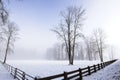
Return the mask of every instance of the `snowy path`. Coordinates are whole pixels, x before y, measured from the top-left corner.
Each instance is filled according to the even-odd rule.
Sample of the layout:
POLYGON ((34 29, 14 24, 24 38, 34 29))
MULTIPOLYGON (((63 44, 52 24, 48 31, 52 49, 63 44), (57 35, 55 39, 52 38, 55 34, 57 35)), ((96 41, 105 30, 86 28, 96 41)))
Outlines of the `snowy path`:
POLYGON ((0 80, 15 80, 12 76, 11 74, 10 76, 10 74, 4 67, 0 62, 0 80))
POLYGON ((117 61, 103 69, 97 72, 98 73, 94 73, 91 75, 86 77, 85 76, 83 80, 120 80, 120 60, 117 61))

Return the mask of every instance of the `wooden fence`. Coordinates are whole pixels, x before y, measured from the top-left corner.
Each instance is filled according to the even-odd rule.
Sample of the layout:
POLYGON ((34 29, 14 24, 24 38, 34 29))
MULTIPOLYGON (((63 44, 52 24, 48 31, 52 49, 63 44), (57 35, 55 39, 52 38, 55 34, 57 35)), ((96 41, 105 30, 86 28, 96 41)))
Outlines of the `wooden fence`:
POLYGON ((35 77, 32 76, 27 74, 23 71, 8 64, 3 64, 6 69, 11 73, 12 76, 13 74, 13 77, 19 80, 35 80, 35 77))
POLYGON ((70 79, 75 80, 82 80, 84 76, 91 75, 91 74, 96 72, 101 69, 107 66, 116 61, 117 60, 111 60, 113 61, 109 61, 101 63, 96 65, 90 66, 84 68, 80 68, 77 70, 72 71, 68 72, 65 72, 61 74, 51 76, 42 78, 36 78, 36 80, 49 80, 53 79, 64 80, 72 80, 70 79))
POLYGON ((41 78, 33 77, 27 74, 23 71, 8 64, 4 64, 4 65, 9 72, 10 70, 10 73, 15 77, 13 78, 17 78, 19 80, 49 80, 53 79, 62 80, 72 80, 70 79, 77 80, 82 80, 84 76, 91 75, 91 74, 96 72, 101 69, 107 66, 116 61, 117 60, 111 60, 113 61, 109 61, 98 64, 91 66, 86 67, 84 68, 80 68, 76 70, 68 72, 64 72, 61 74, 59 74, 47 77, 41 78))

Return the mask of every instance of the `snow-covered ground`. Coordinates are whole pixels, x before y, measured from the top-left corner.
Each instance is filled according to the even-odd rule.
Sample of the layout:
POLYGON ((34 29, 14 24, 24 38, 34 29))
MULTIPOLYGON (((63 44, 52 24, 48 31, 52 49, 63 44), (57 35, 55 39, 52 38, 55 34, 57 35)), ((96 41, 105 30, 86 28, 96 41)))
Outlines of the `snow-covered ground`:
MULTIPOLYGON (((22 70, 31 75, 35 77, 35 76, 44 77, 53 75, 63 73, 65 71, 69 71, 76 70, 76 69, 85 67, 89 65, 89 66, 95 64, 99 63, 99 61, 75 61, 74 65, 70 66, 72 65, 68 65, 68 61, 8 61, 8 65, 9 64, 22 70)), ((102 70, 95 72, 97 73, 94 73, 91 75, 83 78, 83 80, 120 80, 120 60, 117 61, 103 69, 100 69, 102 70)))
POLYGON ((0 64, 0 80, 15 80, 11 74, 7 71, 1 63, 0 64))
POLYGON ((99 71, 98 72, 86 77, 85 76, 83 80, 120 80, 120 60, 119 60, 117 61, 103 69, 99 71))
POLYGON ((76 61, 75 60, 74 65, 68 65, 68 61, 39 61, 35 60, 37 61, 8 61, 7 63, 26 72, 28 74, 34 77, 36 76, 43 77, 54 75, 62 73, 65 71, 71 71, 79 69, 77 68, 82 68, 88 66, 99 63, 99 61, 76 61))

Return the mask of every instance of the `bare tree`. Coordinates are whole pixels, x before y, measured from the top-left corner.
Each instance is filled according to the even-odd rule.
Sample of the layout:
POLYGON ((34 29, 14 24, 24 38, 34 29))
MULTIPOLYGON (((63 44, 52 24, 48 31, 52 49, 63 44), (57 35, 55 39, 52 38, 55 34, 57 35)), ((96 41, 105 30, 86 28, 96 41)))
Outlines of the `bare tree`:
MULTIPOLYGON (((6 8, 5 3, 6 5, 8 1, 8 3, 12 0, 0 0, 0 26, 5 25, 7 22, 9 15, 9 13, 7 9, 6 8)), ((21 0, 17 0, 19 1, 21 0)))
POLYGON ((114 51, 116 50, 114 46, 110 45, 109 48, 109 52, 110 50, 109 55, 110 60, 112 60, 116 57, 113 55, 117 52, 114 51))
POLYGON ((99 58, 98 53, 98 51, 96 47, 96 41, 92 38, 89 40, 91 41, 90 44, 91 48, 90 46, 91 50, 92 59, 97 60, 99 58))
POLYGON ((46 54, 47 59, 51 59, 60 60, 66 60, 68 58, 66 56, 64 43, 57 43, 53 45, 53 47, 48 48, 47 53, 46 51, 47 56, 46 54))
POLYGON ((93 36, 87 37, 84 36, 84 41, 86 46, 85 50, 86 48, 86 58, 87 56, 88 60, 91 60, 96 59, 97 55, 96 43, 94 39, 93 40, 93 36))
POLYGON ((68 7, 66 11, 65 12, 61 12, 61 14, 63 18, 58 28, 57 26, 56 28, 52 30, 64 41, 66 47, 67 55, 68 53, 69 64, 73 65, 74 56, 75 46, 77 38, 82 36, 81 32, 81 28, 82 24, 81 24, 83 20, 83 16, 85 12, 85 10, 83 10, 81 6, 80 8, 74 7, 68 7))
POLYGON ((75 50, 74 54, 75 52, 74 59, 77 60, 83 60, 84 58, 84 49, 83 45, 84 47, 83 42, 77 42, 75 48, 75 50))
POLYGON ((98 51, 101 62, 103 62, 103 52, 106 46, 105 43, 105 38, 106 40, 105 34, 102 29, 98 28, 99 29, 94 30, 94 35, 93 33, 95 41, 97 50, 98 51))
POLYGON ((80 60, 84 60, 84 52, 83 45, 79 45, 78 55, 80 60))
POLYGON ((0 25, 4 25, 6 22, 8 18, 8 13, 6 7, 5 9, 5 4, 3 0, 0 0, 0 25))
POLYGON ((3 36, 6 42, 4 43, 6 43, 5 46, 5 55, 3 63, 5 63, 7 58, 8 53, 9 53, 13 52, 14 42, 16 41, 18 33, 18 29, 19 30, 15 23, 11 22, 8 22, 6 26, 2 28, 3 30, 3 36))
POLYGON ((92 52, 91 49, 92 51, 91 47, 92 49, 91 44, 91 39, 88 37, 84 37, 84 39, 86 46, 86 51, 88 58, 88 60, 92 60, 92 52))
MULTIPOLYGON (((6 8, 5 4, 9 3, 9 2, 13 0, 0 0, 0 25, 5 25, 6 21, 7 22, 9 15, 9 13, 7 9, 6 8)), ((17 1, 21 1, 23 0, 19 0, 17 1)))

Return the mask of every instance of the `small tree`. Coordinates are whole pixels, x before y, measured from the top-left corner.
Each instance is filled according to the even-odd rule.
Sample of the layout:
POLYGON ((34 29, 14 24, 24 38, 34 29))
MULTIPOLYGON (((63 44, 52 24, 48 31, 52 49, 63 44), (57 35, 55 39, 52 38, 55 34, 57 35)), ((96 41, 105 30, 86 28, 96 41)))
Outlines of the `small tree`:
POLYGON ((96 46, 97 50, 97 51, 99 54, 99 56, 102 63, 103 61, 103 52, 106 46, 105 44, 105 40, 106 38, 104 33, 102 29, 98 28, 99 29, 94 30, 94 34, 93 34, 96 46))
POLYGON ((60 24, 59 27, 57 27, 54 29, 53 30, 63 41, 65 43, 67 54, 68 54, 69 64, 73 65, 74 56, 75 46, 77 38, 82 36, 81 31, 81 25, 83 24, 81 24, 83 20, 83 16, 85 12, 85 10, 83 10, 81 6, 80 8, 74 7, 68 7, 66 11, 67 12, 61 12, 61 14, 63 18, 63 19, 60 24))
POLYGON ((4 43, 6 43, 5 47, 6 45, 5 50, 5 55, 3 63, 6 63, 6 61, 8 53, 14 52, 13 51, 14 43, 16 40, 18 33, 18 28, 15 23, 11 22, 8 22, 6 26, 2 28, 3 30, 3 36, 6 42, 4 43))
POLYGON ((84 37, 84 39, 86 47, 86 51, 88 60, 92 60, 92 52, 91 49, 92 51, 91 47, 92 49, 91 43, 91 39, 88 37, 84 37))
POLYGON ((87 37, 84 36, 84 41, 86 46, 85 51, 86 49, 86 58, 87 56, 88 60, 91 60, 96 59, 97 55, 96 43, 94 39, 93 40, 93 36, 87 37))
POLYGON ((60 60, 66 60, 67 58, 65 51, 65 48, 64 43, 57 43, 53 45, 53 47, 48 48, 46 53, 47 55, 46 54, 47 59, 51 59, 60 60))
POLYGON ((109 51, 109 56, 110 60, 114 60, 115 58, 115 52, 116 54, 115 50, 116 50, 114 46, 111 45, 110 44, 108 49, 109 51))

